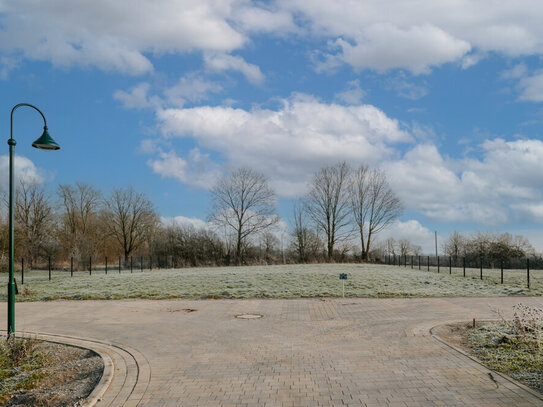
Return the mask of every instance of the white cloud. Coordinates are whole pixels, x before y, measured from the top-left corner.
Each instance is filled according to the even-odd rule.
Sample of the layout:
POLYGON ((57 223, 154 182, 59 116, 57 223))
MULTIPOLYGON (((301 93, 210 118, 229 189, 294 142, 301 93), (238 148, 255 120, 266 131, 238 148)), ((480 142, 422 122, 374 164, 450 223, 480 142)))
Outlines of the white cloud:
MULTIPOLYGON (((248 166, 262 171, 269 176, 278 193, 284 196, 299 196, 305 189, 305 182, 312 172, 324 165, 346 160, 357 164, 363 162, 374 165, 393 154, 392 144, 412 141, 411 137, 402 129, 397 121, 389 118, 382 111, 371 105, 344 106, 324 103, 303 95, 298 95, 288 100, 283 100, 283 108, 272 110, 255 108, 249 111, 227 107, 215 107, 207 106, 183 109, 169 109, 158 111, 157 116, 165 138, 188 137, 195 139, 200 148, 218 152, 226 159, 228 166, 248 166)), ((184 163, 177 158, 170 164, 179 168, 179 173, 183 173, 184 163)))
POLYGON ((519 92, 520 92, 519 99, 520 100, 535 102, 543 102, 543 71, 540 70, 530 76, 526 76, 520 79, 518 86, 519 92))
POLYGON ((481 224, 493 225, 505 223, 515 217, 530 220, 541 221, 539 203, 543 197, 541 193, 543 181, 539 176, 543 171, 543 142, 536 140, 526 140, 506 141, 500 138, 486 141, 480 146, 483 154, 482 159, 445 160, 433 144, 419 145, 406 153, 402 159, 384 164, 393 189, 397 192, 408 208, 418 211, 435 220, 445 222, 473 222, 481 224))
MULTIPOLYGON (((18 185, 20 181, 22 181, 28 184, 34 184, 39 185, 43 183, 45 179, 40 169, 36 167, 34 163, 29 159, 23 156, 16 155, 14 158, 14 176, 16 185, 18 185)), ((8 188, 9 182, 9 155, 2 155, 0 158, 0 174, 3 174, 0 178, 0 190, 8 188)))
POLYGON ((181 157, 174 151, 164 152, 160 152, 158 158, 147 160, 148 166, 156 173, 164 177, 174 178, 183 183, 206 189, 210 189, 221 175, 220 167, 210 160, 208 154, 202 154, 199 149, 195 148, 190 151, 187 159, 181 157))
POLYGON ((228 70, 238 71, 243 74, 250 83, 255 84, 260 84, 264 81, 265 77, 258 66, 246 62, 242 57, 223 54, 206 54, 204 57, 204 62, 207 69, 215 72, 230 71, 228 70))
POLYGON ((164 90, 164 94, 170 105, 182 107, 186 101, 193 102, 200 102, 207 99, 210 93, 217 93, 222 91, 222 87, 216 82, 210 81, 195 73, 190 73, 180 78, 177 84, 164 90))
POLYGON ((122 90, 118 90, 114 93, 113 98, 121 102, 124 107, 128 109, 139 109, 151 107, 152 105, 151 101, 148 98, 148 94, 150 87, 150 83, 140 83, 132 88, 127 92, 122 90))
POLYGON ((357 79, 347 83, 347 89, 334 95, 335 99, 337 99, 347 104, 353 105, 360 104, 364 96, 364 92, 360 86, 360 81, 357 79))
MULTIPOLYGON (((0 48, 6 52, 20 52, 28 59, 49 61, 56 66, 89 66, 136 75, 151 71, 153 67, 148 56, 154 54, 190 52, 195 50, 229 52, 242 47, 248 40, 247 36, 234 27, 240 2, 236 0, 217 1, 213 0, 135 0, 129 4, 104 0, 88 2, 75 2, 68 0, 53 0, 45 2, 22 0, 1 5, 0 30, 0 48)), ((258 8, 244 3, 244 9, 248 12, 258 8)), ((253 25, 259 23, 253 19, 253 25)), ((252 19, 247 18, 247 25, 252 19)))
POLYGON ((389 23, 370 24, 361 36, 357 36, 354 44, 341 38, 336 42, 341 49, 341 58, 347 63, 356 68, 368 68, 380 71, 385 71, 395 68, 406 68, 415 74, 428 73, 431 67, 454 61, 459 59, 470 51, 471 47, 468 42, 455 38, 438 27, 427 24, 411 27, 404 29, 389 23))
POLYGON ((396 221, 377 235, 380 242, 384 242, 389 238, 394 238, 396 242, 402 239, 408 240, 413 244, 421 246, 424 253, 430 253, 434 252, 434 233, 424 226, 417 220, 409 220, 405 221, 396 221))
POLYGON ((301 16, 304 25, 314 35, 336 39, 340 50, 333 55, 356 68, 368 68, 380 71, 395 68, 405 68, 415 73, 426 73, 433 67, 449 62, 461 62, 464 68, 476 64, 485 54, 498 53, 510 57, 529 55, 540 55, 543 51, 543 28, 540 22, 543 17, 543 10, 537 2, 522 0, 511 2, 490 1, 485 3, 471 1, 449 2, 426 0, 407 2, 401 0, 353 2, 349 0, 339 0, 332 2, 324 0, 307 1, 303 0, 281 1, 283 7, 301 16))
MULTIPOLYGON (((20 0, 0 3, 0 49, 12 57, 49 61, 56 66, 84 66, 139 75, 153 70, 152 56, 198 51, 225 55, 242 48, 252 40, 251 35, 299 36, 308 35, 317 36, 336 45, 336 51, 323 54, 328 67, 342 61, 358 69, 366 68, 382 71, 398 68, 405 68, 416 74, 427 73, 432 67, 457 61, 465 68, 476 63, 487 54, 498 53, 510 57, 543 54, 543 8, 532 0, 475 2, 445 2, 422 0, 417 2, 368 0, 363 2, 318 0, 277 0, 273 2, 251 2, 247 0, 134 0, 129 4, 104 0, 77 2, 66 0, 50 0, 46 2, 20 0)), ((223 68, 241 70, 253 83, 261 83, 262 77, 257 66, 235 59, 236 68, 223 68)))
POLYGON ((196 230, 205 229, 210 229, 211 227, 207 222, 201 219, 197 218, 193 218, 181 216, 176 216, 174 217, 161 217, 161 221, 163 225, 168 226, 174 225, 175 226, 193 226, 196 230))

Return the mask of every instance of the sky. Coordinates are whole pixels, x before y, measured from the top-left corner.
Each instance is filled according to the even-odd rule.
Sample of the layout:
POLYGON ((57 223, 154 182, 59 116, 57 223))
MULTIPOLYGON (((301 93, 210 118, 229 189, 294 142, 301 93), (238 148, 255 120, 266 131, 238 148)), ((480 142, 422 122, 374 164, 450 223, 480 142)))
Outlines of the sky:
MULTIPOLYGON (((407 238, 431 254, 436 230, 441 241, 455 230, 465 233, 480 231, 505 232, 527 236, 538 251, 543 252, 543 68, 543 4, 534 1, 338 0, 247 1, 243 0, 174 0, 16 1, 0 0, 0 127, 8 140, 11 108, 20 101, 34 104, 45 113, 51 135, 62 147, 56 152, 32 150, 30 143, 42 133, 42 118, 28 107, 17 110, 14 119, 17 175, 42 184, 53 194, 59 184, 88 183, 108 194, 115 188, 131 186, 149 196, 163 218, 187 219, 197 224, 206 219, 210 206, 209 191, 220 176, 243 165, 266 174, 278 197, 278 214, 289 224, 293 202, 307 192, 311 175, 321 167, 345 161, 354 167, 364 164, 385 170, 390 184, 405 206, 403 215, 382 237, 407 238)), ((7 188, 8 150, 0 151, 0 187, 7 188)))

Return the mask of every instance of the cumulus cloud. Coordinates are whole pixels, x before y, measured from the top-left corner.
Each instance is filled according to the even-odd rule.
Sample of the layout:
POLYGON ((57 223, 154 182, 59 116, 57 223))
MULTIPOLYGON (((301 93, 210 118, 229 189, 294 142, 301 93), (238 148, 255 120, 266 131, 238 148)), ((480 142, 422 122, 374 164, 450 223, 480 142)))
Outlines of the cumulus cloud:
POLYGON ((201 75, 194 73, 190 73, 180 78, 178 82, 175 85, 164 90, 164 94, 170 106, 171 105, 182 107, 187 101, 192 102, 200 102, 207 99, 210 94, 220 92, 223 88, 218 83, 205 79, 201 75))
POLYGON ((206 54, 204 57, 204 63, 207 69, 215 72, 230 71, 237 71, 243 74, 250 83, 254 84, 261 84, 265 78, 258 66, 246 62, 242 57, 223 54, 206 54))
POLYGON ((175 151, 160 152, 158 158, 154 159, 149 159, 147 162, 148 166, 156 173, 164 177, 174 178, 183 183, 206 189, 210 188, 215 184, 217 179, 221 176, 221 171, 218 165, 211 161, 208 154, 202 154, 198 148, 194 148, 189 153, 187 158, 180 157, 175 151))
POLYGON ((141 83, 131 88, 129 91, 117 90, 113 95, 115 99, 122 103, 123 106, 128 109, 138 109, 151 107, 152 105, 151 101, 148 98, 148 94, 150 87, 150 83, 141 83))
MULTIPOLYGON (((160 0, 156 1, 140 0, 132 1, 129 6, 124 3, 101 0, 83 3, 66 0, 54 0, 41 3, 27 0, 1 4, 0 31, 0 49, 6 52, 21 53, 28 59, 48 61, 57 66, 89 66, 136 75, 154 70, 148 54, 177 53, 197 50, 221 52, 230 52, 243 46, 248 40, 247 36, 234 27, 239 4, 236 0, 217 1, 211 0, 160 0)), ((258 20, 251 17, 251 10, 259 8, 242 2, 246 24, 256 27, 258 20)))
POLYGON ((476 63, 488 53, 498 53, 511 57, 542 54, 543 50, 543 28, 540 23, 543 11, 537 4, 528 0, 513 2, 493 2, 482 5, 476 2, 450 3, 425 0, 415 3, 398 0, 387 1, 371 0, 360 2, 339 0, 332 3, 325 0, 310 1, 294 0, 282 3, 285 8, 305 18, 300 19, 311 33, 327 38, 336 38, 338 52, 330 54, 338 58, 327 59, 327 63, 333 65, 339 59, 357 69, 368 68, 380 71, 396 68, 405 68, 416 74, 426 73, 434 66, 459 61, 465 69, 476 63))
MULTIPOLYGON (((44 176, 31 160, 23 156, 16 155, 14 162, 14 174, 16 185, 21 181, 30 184, 40 185, 45 181, 44 176)), ((8 188, 9 182, 9 155, 2 155, 0 158, 0 174, 3 174, 0 178, 0 190, 8 188)))
POLYGON ((480 146, 482 153, 482 159, 469 158, 458 160, 445 159, 433 144, 418 145, 406 153, 402 159, 385 163, 385 167, 391 184, 409 209, 416 210, 437 221, 464 222, 473 222, 490 225, 502 224, 517 216, 527 220, 540 220, 539 207, 543 182, 538 175, 543 171, 543 142, 536 140, 526 140, 506 141, 500 138, 486 141, 480 146))
MULTIPOLYGON (((390 118, 376 107, 368 105, 344 106, 324 103, 303 94, 282 101, 282 107, 277 110, 255 108, 248 110, 217 106, 207 106, 182 109, 167 109, 158 111, 157 116, 165 138, 193 138, 201 148, 219 152, 231 166, 248 166, 262 171, 269 176, 278 193, 284 196, 298 196, 305 188, 305 182, 312 172, 324 165, 346 160, 350 162, 376 164, 394 152, 390 146, 398 143, 409 142, 413 139, 403 130, 397 121, 390 118)), ((182 174, 184 165, 177 162, 176 166, 182 174)))
POLYGON ((395 68, 406 68, 415 74, 428 73, 431 67, 440 65, 457 60, 470 51, 471 47, 469 43, 454 37, 436 26, 426 24, 403 29, 389 23, 382 24, 371 24, 360 37, 355 37, 354 43, 339 38, 336 43, 341 49, 341 58, 347 63, 356 68, 368 68, 380 71, 385 71, 395 68))
POLYGON ((261 83, 263 76, 257 67, 229 54, 251 42, 253 35, 295 36, 314 35, 334 45, 336 51, 322 50, 325 64, 329 67, 344 62, 357 69, 373 69, 379 72, 402 67, 416 74, 428 73, 433 67, 452 62, 459 62, 464 69, 473 65, 486 55, 496 53, 511 57, 539 55, 543 52, 543 28, 540 23, 543 16, 543 10, 537 2, 526 0, 512 2, 494 1, 482 5, 477 2, 441 2, 422 0, 417 2, 368 0, 363 2, 318 0, 313 1, 299 0, 264 2, 251 2, 244 0, 134 0, 129 4, 100 0, 89 2, 75 2, 67 0, 50 0, 46 2, 21 1, 0 3, 0 50, 8 54, 3 56, 49 61, 56 66, 85 66, 137 75, 153 71, 152 56, 196 51, 227 56, 213 61, 240 71, 255 83, 261 83))

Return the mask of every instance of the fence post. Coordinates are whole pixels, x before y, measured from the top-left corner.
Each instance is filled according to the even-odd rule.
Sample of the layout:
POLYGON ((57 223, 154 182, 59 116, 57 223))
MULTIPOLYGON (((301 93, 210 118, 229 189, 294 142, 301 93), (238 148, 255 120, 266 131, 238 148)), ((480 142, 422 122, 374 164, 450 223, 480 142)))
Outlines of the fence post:
POLYGON ((21 261, 21 284, 24 285, 24 258, 22 258, 21 261))
POLYGON ((529 258, 525 259, 527 260, 527 288, 530 289, 530 271, 529 258))
POLYGON ((413 256, 411 256, 411 269, 413 269, 413 256))
POLYGON ((89 275, 92 275, 92 256, 90 256, 89 259, 89 275))
POLYGON ((430 264, 429 260, 430 256, 427 256, 427 270, 430 271, 430 264))
POLYGON ((149 261, 149 268, 151 272, 152 270, 152 256, 150 256, 149 261))
POLYGON ((121 256, 119 256, 118 271, 120 275, 121 273, 121 256))
POLYGON ((51 258, 49 255, 48 262, 48 279, 51 280, 51 258))
POLYGON ((440 273, 440 265, 439 256, 437 256, 437 273, 440 273))
POLYGON ((504 271, 503 258, 501 261, 501 269, 500 280, 501 284, 503 284, 504 276, 504 271))
POLYGON ((481 256, 480 261, 480 279, 483 280, 483 260, 481 256))
POLYGON ((404 266, 407 267, 407 258, 405 253, 404 256, 404 266))
POLYGON ((140 269, 142 273, 143 271, 143 256, 140 256, 140 269))
POLYGON ((465 260, 466 260, 464 256, 463 259, 463 277, 466 277, 466 267, 465 260))
POLYGON ((420 271, 421 267, 421 257, 419 254, 418 259, 418 268, 420 271))
POLYGON ((131 255, 130 260, 130 272, 133 273, 133 258, 131 255))
POLYGON ((106 255, 105 260, 105 273, 107 276, 108 268, 108 259, 106 255))
POLYGON ((451 256, 449 256, 449 274, 452 274, 452 263, 451 256))
POLYGON ((73 276, 73 256, 71 256, 70 268, 70 272, 72 278, 73 276))

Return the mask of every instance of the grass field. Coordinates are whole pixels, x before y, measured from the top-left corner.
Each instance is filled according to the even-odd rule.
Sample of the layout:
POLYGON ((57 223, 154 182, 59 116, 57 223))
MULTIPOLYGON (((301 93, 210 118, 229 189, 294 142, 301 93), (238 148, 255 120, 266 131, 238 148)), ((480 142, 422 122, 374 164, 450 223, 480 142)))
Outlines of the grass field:
MULTIPOLYGON (((471 270, 466 278, 462 278, 462 270, 455 270, 450 276, 447 269, 438 274, 434 271, 427 271, 395 266, 359 264, 290 265, 268 266, 201 268, 166 270, 136 271, 132 274, 123 270, 122 275, 112 269, 107 276, 101 271, 94 271, 91 276, 84 272, 76 272, 72 278, 69 272, 55 271, 50 282, 46 271, 35 271, 25 274, 25 284, 21 286, 18 272, 19 292, 17 301, 29 301, 63 299, 107 299, 140 298, 156 299, 175 298, 201 299, 212 298, 288 298, 311 297, 341 297, 341 283, 338 273, 348 273, 348 279, 345 285, 345 297, 415 297, 539 295, 543 294, 543 271, 532 271, 532 288, 527 290, 525 276, 521 270, 515 278, 510 270, 506 284, 499 284, 499 270, 491 276, 487 269, 485 278, 480 281, 478 271, 471 270)), ((5 292, 0 290, 0 299, 5 299, 5 292)))

